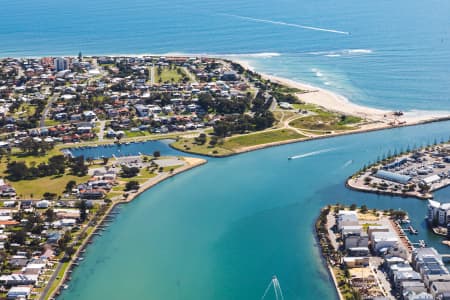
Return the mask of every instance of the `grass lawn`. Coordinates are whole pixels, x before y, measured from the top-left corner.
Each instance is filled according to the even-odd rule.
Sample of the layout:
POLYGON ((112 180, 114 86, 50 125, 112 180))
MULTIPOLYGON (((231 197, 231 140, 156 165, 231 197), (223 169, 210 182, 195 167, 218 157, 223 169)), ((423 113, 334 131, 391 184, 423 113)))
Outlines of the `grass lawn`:
POLYGON ((219 145, 212 147, 209 146, 210 137, 207 135, 207 140, 205 144, 201 145, 196 144, 194 138, 181 138, 177 141, 171 144, 171 146, 179 150, 192 153, 200 154, 217 156, 222 155, 228 155, 234 153, 233 151, 226 149, 219 145))
POLYGON ((274 111, 273 113, 275 118, 278 122, 282 122, 288 119, 289 118, 296 116, 298 116, 298 114, 294 111, 290 110, 286 110, 284 111, 274 111))
POLYGON ((280 130, 276 130, 244 135, 236 137, 231 137, 225 141, 223 147, 229 149, 234 149, 251 146, 269 143, 294 139, 305 138, 306 136, 300 134, 292 130, 286 129, 282 129, 280 130))
POLYGON ((155 68, 155 73, 154 71, 155 77, 155 83, 159 83, 170 82, 173 80, 173 82, 180 82, 185 76, 189 78, 185 73, 183 69, 179 67, 175 67, 174 69, 171 69, 167 67, 162 67, 161 70, 161 74, 158 74, 158 68, 155 68))
POLYGON ((80 177, 71 175, 64 175, 59 177, 55 176, 50 176, 29 180, 23 180, 15 182, 9 181, 9 182, 16 190, 17 194, 23 198, 28 198, 32 194, 34 199, 41 199, 45 192, 57 193, 55 194, 61 195, 63 192, 67 183, 71 180, 74 180, 78 183, 86 182, 91 176, 80 177))
POLYGON ((293 104, 293 107, 298 110, 305 110, 316 113, 315 115, 303 117, 295 120, 290 123, 290 125, 297 128, 315 130, 350 130, 358 128, 355 125, 363 121, 363 119, 355 116, 345 115, 325 110, 317 105, 303 103, 305 104, 293 104))
POLYGON ((148 136, 152 134, 148 131, 139 131, 135 132, 129 131, 125 131, 126 136, 129 138, 145 136, 148 136))
POLYGON ((20 105, 20 106, 14 114, 15 117, 28 117, 33 116, 36 110, 36 106, 25 103, 24 103, 20 105))
POLYGON ((354 126, 348 126, 354 124, 359 123, 362 119, 355 117, 343 116, 330 112, 323 111, 315 113, 317 114, 296 119, 289 123, 292 126, 300 129, 321 130, 350 130, 358 128, 354 126))
POLYGON ((51 286, 47 295, 45 295, 45 299, 47 299, 47 296, 52 294, 55 290, 62 279, 62 277, 67 268, 68 268, 69 264, 68 262, 64 262, 62 267, 60 271, 58 272, 57 277, 59 279, 54 280, 51 286))
POLYGON ((223 143, 224 144, 219 143, 214 147, 209 146, 210 137, 208 136, 205 144, 201 145, 196 144, 194 138, 182 138, 170 145, 182 151, 200 154, 213 155, 213 156, 228 155, 236 152, 235 150, 246 147, 257 145, 294 139, 304 138, 307 137, 292 130, 286 129, 281 129, 279 130, 274 130, 247 134, 239 136, 227 138, 223 143))
POLYGON ((182 164, 180 165, 165 167, 163 168, 163 172, 170 172, 170 170, 174 170, 183 166, 182 164))
POLYGON ((50 119, 46 119, 45 122, 45 126, 55 126, 59 124, 60 124, 60 122, 55 120, 50 119))

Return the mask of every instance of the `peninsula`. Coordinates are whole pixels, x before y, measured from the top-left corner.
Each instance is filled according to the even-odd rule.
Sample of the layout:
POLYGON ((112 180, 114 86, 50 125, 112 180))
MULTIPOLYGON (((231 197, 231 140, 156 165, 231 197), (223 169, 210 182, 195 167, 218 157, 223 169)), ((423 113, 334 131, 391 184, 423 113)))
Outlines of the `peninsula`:
POLYGON ((409 125, 438 120, 437 116, 413 118, 401 112, 392 112, 370 109, 355 105, 328 91, 270 76, 258 74, 243 63, 210 57, 118 56, 102 56, 84 57, 81 53, 76 57, 13 58, 0 59, 0 167, 1 225, 0 246, 4 263, 1 268, 0 282, 4 287, 1 297, 47 299, 58 293, 70 276, 71 268, 77 265, 86 246, 94 235, 101 235, 105 220, 115 205, 130 201, 145 190, 174 175, 205 163, 204 159, 162 153, 158 150, 146 154, 138 153, 128 156, 120 155, 119 148, 138 143, 159 143, 151 140, 171 139, 171 146, 184 152, 215 156, 225 156, 270 146, 344 134, 409 125), (99 155, 75 156, 72 151, 99 148, 99 155), (113 145, 119 149, 114 155, 104 155, 100 150, 113 145))
POLYGON ((316 231, 322 254, 340 299, 444 299, 449 291, 450 274, 444 264, 443 257, 435 248, 427 247, 425 241, 411 242, 409 236, 417 235, 417 230, 410 225, 410 221, 404 211, 387 210, 383 211, 370 210, 364 205, 359 208, 354 205, 347 207, 336 205, 323 208, 316 224, 316 231))
POLYGON ((370 166, 366 166, 347 180, 347 186, 353 189, 368 192, 404 196, 410 196, 422 199, 427 199, 432 198, 432 192, 450 185, 450 146, 448 143, 434 144, 420 149, 412 150, 408 149, 399 153, 389 153, 370 166))

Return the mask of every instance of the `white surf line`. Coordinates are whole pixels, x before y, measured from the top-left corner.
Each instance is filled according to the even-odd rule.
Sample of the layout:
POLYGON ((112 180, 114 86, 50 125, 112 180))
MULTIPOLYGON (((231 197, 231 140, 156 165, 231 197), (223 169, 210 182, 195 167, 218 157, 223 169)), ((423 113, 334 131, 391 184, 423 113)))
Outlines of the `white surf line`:
POLYGON ((251 21, 256 22, 266 23, 284 26, 294 27, 299 28, 317 31, 327 32, 339 34, 348 35, 350 34, 350 32, 342 31, 331 29, 316 27, 309 26, 292 23, 262 19, 254 18, 243 16, 231 14, 220 14, 223 15, 232 17, 251 21))
POLYGON ((311 152, 299 155, 297 155, 289 157, 289 159, 294 159, 303 158, 316 155, 323 153, 330 152, 334 150, 336 150, 336 148, 327 148, 329 149, 325 149, 311 152))

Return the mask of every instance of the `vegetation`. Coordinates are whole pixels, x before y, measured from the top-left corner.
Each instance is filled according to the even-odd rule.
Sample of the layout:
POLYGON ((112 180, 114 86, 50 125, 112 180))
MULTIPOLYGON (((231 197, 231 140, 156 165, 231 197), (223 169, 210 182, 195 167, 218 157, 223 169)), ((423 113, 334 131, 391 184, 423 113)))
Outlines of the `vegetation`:
POLYGON ((63 194, 66 188, 65 188, 70 181, 74 181, 78 183, 86 182, 90 176, 87 175, 82 177, 68 174, 62 176, 49 176, 28 180, 21 180, 16 182, 12 182, 12 186, 16 189, 17 195, 21 198, 33 198, 38 199, 43 198, 46 192, 51 191, 59 195, 63 194))
POLYGON ((138 190, 140 186, 138 181, 133 180, 128 182, 127 182, 125 186, 125 189, 123 190, 127 191, 134 190, 138 190))
POLYGON ((13 161, 7 164, 7 168, 6 173, 9 174, 7 178, 12 181, 17 181, 27 179, 31 179, 48 176, 55 175, 60 175, 64 174, 67 161, 63 155, 58 155, 49 158, 48 163, 40 163, 39 165, 35 166, 28 167, 23 161, 21 162, 13 161))
POLYGON ((266 143, 283 141, 287 140, 305 138, 306 136, 300 134, 292 130, 286 129, 267 131, 255 133, 234 137, 229 138, 224 142, 223 147, 229 149, 234 149, 262 144, 266 144, 266 143))
POLYGON ((156 68, 155 75, 155 82, 160 83, 169 83, 188 82, 189 78, 185 72, 182 68, 175 66, 171 65, 168 67, 163 67, 159 66, 156 68))
POLYGON ((139 173, 140 169, 136 167, 129 167, 125 165, 123 165, 121 170, 121 174, 120 175, 125 178, 129 178, 137 176, 139 173))
POLYGON ((353 116, 341 115, 326 111, 316 109, 313 115, 308 116, 296 119, 291 122, 290 125, 297 128, 313 130, 349 130, 356 128, 348 125, 354 125, 361 122, 363 119, 353 116))

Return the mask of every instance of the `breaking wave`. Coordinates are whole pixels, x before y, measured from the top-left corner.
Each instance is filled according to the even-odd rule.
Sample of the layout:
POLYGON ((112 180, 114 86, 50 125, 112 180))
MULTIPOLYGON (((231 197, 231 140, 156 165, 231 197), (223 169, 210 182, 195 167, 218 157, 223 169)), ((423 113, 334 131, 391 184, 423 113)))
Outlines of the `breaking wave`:
POLYGON ((351 56, 362 55, 372 54, 374 51, 370 49, 345 49, 341 50, 326 51, 310 52, 306 54, 321 56, 330 57, 332 57, 351 56))

